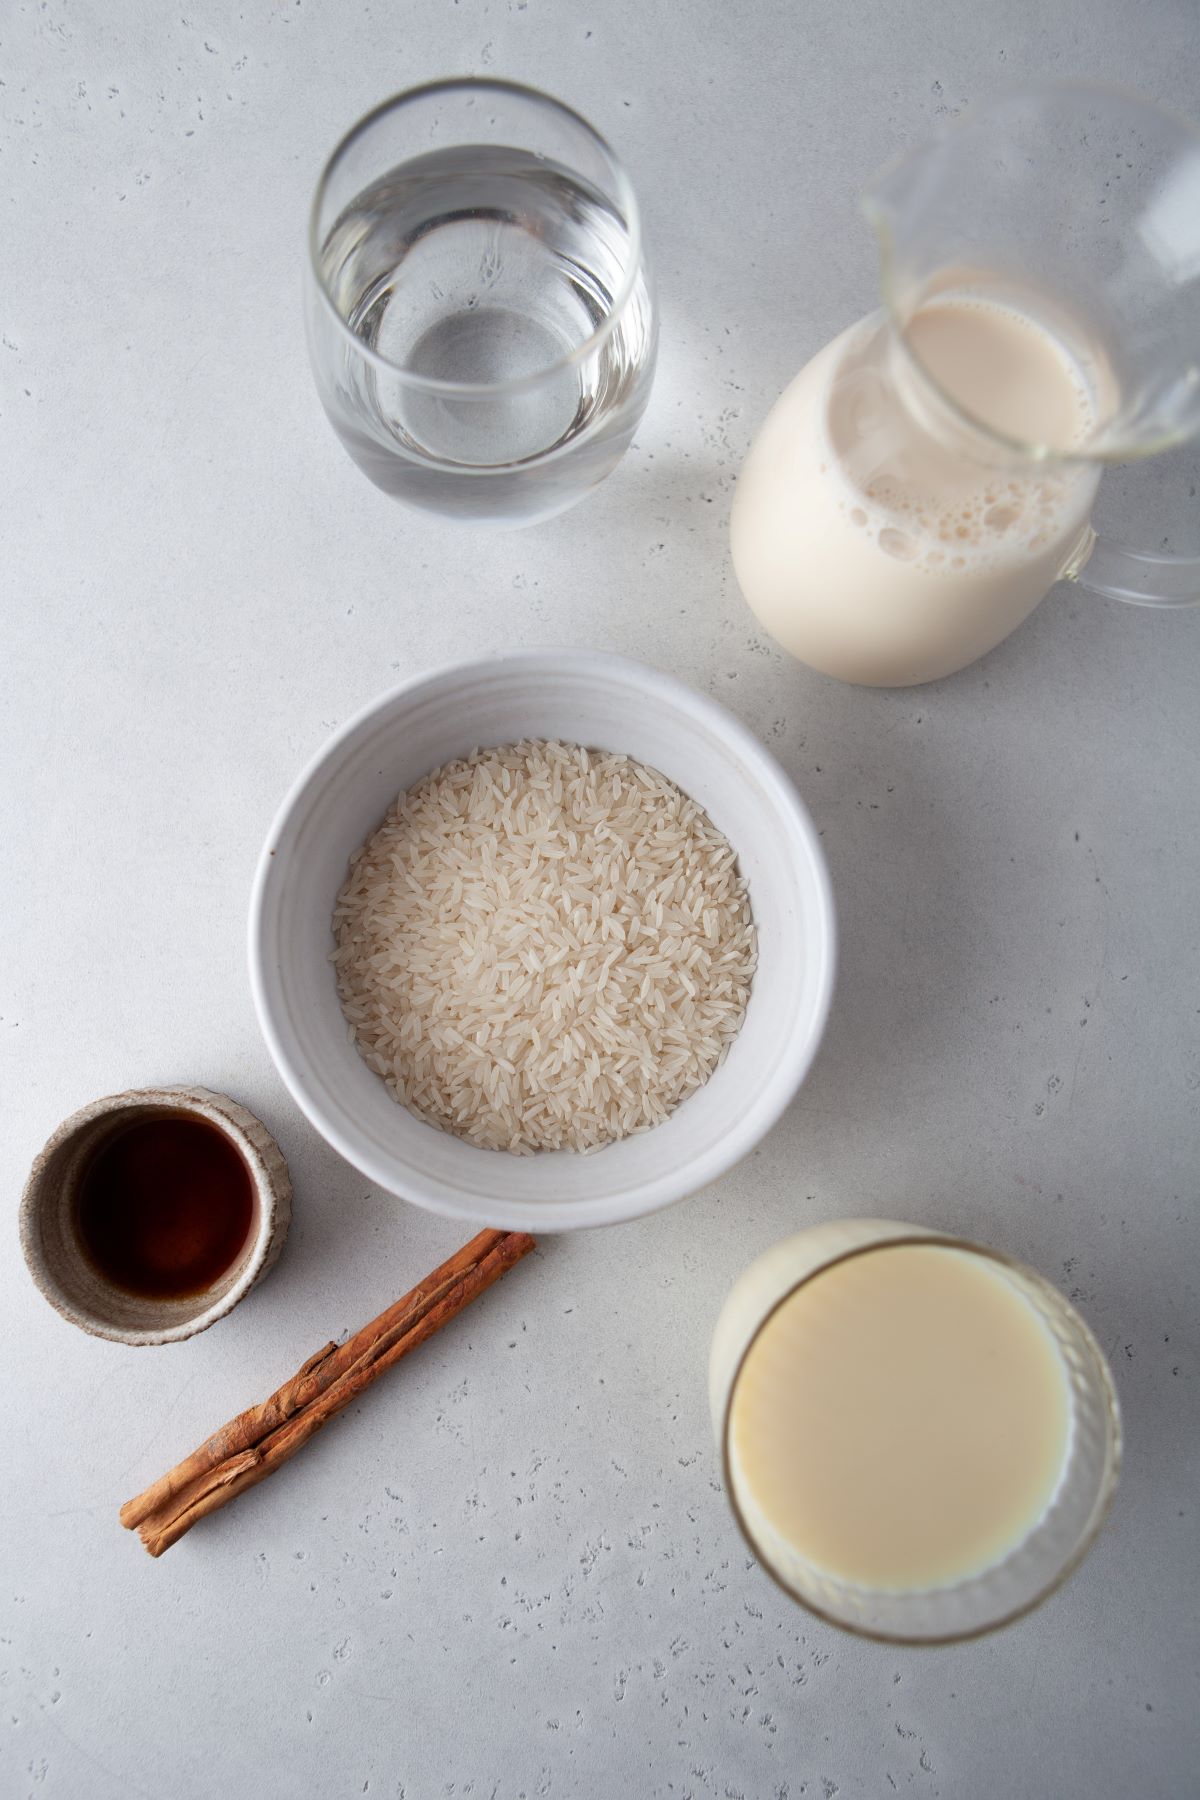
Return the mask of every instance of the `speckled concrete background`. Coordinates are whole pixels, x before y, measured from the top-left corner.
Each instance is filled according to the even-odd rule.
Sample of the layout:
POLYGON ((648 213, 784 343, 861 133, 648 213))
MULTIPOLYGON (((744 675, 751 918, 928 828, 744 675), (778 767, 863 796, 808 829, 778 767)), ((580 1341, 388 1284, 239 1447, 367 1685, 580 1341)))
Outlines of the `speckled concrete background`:
MULTIPOLYGON (((1200 1131, 1199 616, 1154 617, 1062 591, 986 662, 936 689, 891 695, 840 688, 785 662, 754 630, 729 574, 724 533, 733 475, 757 419, 802 360, 872 301, 872 249, 853 197, 888 152, 1000 80, 1051 69, 1124 77, 1184 105, 1200 92, 1200 23, 1192 0, 976 2, 464 0, 460 3, 9 0, 0 15, 0 563, 4 975, 0 997, 0 1162, 10 1230, 0 1269, 4 1378, 0 1396, 0 1791, 16 1800, 605 1799, 850 1800, 850 1796, 1177 1800, 1197 1790, 1197 1141, 1200 1131), (370 1191, 301 1124, 259 1043, 242 964, 252 862, 279 796, 332 726, 405 671, 509 643, 590 643, 656 661, 720 696, 778 751, 823 828, 843 919, 843 973, 826 1049, 799 1103, 756 1156, 714 1191, 640 1227, 552 1243, 273 1480, 153 1564, 116 1522, 118 1504, 330 1336, 359 1324, 453 1247, 455 1229, 370 1191), (803 1222, 879 1210, 981 1235, 1040 1265, 1080 1303, 1113 1360, 1128 1415, 1128 1467, 1110 1530, 1071 1586, 1019 1629, 958 1651, 898 1652, 856 1643, 806 1620, 747 1561, 718 1490, 703 1397, 706 1344, 722 1295, 749 1256, 803 1222), (341 455, 310 391, 298 305, 304 208, 323 153, 359 112, 392 89, 442 72, 485 69, 547 85, 589 114, 623 151, 645 199, 660 278, 665 343, 655 400, 627 464, 580 510, 524 536, 470 538, 385 502, 341 455), (29 1159, 60 1118, 98 1092, 181 1080, 232 1092, 264 1115, 292 1162, 298 1213, 286 1254, 264 1289, 204 1338, 151 1353, 88 1341, 40 1302, 16 1254, 15 1203, 29 1159)), ((1154 541, 1198 548, 1195 455, 1117 481, 1104 506, 1154 541)))

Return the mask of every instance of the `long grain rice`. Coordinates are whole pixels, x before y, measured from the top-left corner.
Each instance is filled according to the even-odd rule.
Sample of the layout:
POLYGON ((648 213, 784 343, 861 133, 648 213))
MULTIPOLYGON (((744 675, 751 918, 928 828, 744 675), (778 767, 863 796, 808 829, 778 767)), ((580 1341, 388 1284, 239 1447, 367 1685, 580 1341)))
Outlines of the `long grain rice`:
POLYGON ((749 899, 731 847, 700 807, 658 772, 625 757, 560 743, 529 740, 448 763, 402 794, 354 858, 332 914, 338 988, 353 1042, 403 1105, 429 1123, 483 1147, 521 1153, 564 1147, 584 1152, 659 1123, 720 1064, 742 1023, 756 961, 756 939, 749 899))

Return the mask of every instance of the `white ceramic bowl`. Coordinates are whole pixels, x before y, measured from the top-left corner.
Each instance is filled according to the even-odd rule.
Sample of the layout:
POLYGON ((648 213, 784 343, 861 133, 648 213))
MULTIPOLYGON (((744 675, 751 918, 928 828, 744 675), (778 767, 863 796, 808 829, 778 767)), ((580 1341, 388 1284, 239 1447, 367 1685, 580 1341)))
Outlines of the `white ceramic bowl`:
POLYGON ((835 921, 828 875, 815 827, 789 779, 754 737, 724 709, 667 674, 600 652, 529 651, 451 667, 415 678, 375 701, 337 733, 300 776, 274 822, 258 867, 248 928, 251 981, 262 1031, 285 1084, 316 1130, 368 1179, 393 1194, 461 1220, 536 1232, 615 1223, 648 1214, 711 1183, 753 1149, 792 1100, 815 1056, 828 1017, 835 967, 835 921), (758 933, 759 963, 744 1023, 722 1067, 661 1126, 586 1155, 558 1151, 523 1158, 481 1149, 430 1127, 402 1108, 349 1042, 330 961, 332 908, 351 855, 378 824, 396 794, 449 759, 525 737, 558 738, 626 754, 660 770, 703 806, 732 843, 747 881, 758 933))

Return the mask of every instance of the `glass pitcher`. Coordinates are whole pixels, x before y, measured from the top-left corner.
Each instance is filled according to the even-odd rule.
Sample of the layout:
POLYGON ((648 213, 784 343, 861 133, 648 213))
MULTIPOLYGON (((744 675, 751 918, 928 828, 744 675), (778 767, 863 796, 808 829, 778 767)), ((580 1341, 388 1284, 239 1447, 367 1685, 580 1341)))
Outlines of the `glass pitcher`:
POLYGON ((1200 602, 1200 559, 1143 553, 1096 535, 1089 521, 1102 469, 1177 446, 1200 430, 1200 129, 1129 93, 1080 85, 1050 85, 1000 97, 887 167, 864 198, 880 250, 883 308, 819 351, 783 394, 760 429, 739 478, 731 522, 733 560, 744 595, 767 631, 800 660, 841 679, 884 686, 915 684, 948 675, 987 652, 1017 627, 1059 578, 1137 605, 1180 606, 1200 602))

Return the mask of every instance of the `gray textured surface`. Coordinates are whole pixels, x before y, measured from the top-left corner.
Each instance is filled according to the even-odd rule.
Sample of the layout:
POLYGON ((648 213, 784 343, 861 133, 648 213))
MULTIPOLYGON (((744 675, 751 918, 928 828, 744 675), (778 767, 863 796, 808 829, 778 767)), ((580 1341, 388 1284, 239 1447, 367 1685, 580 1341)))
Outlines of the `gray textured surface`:
MULTIPOLYGON (((889 150, 1001 78, 1088 68, 1194 101, 1200 34, 1193 0, 1001 5, 796 4, 304 3, 178 7, 9 0, 0 17, 0 559, 5 968, 0 1006, 0 1160, 10 1233, 0 1267, 5 1376, 0 1396, 0 1791, 24 1800, 402 1795, 411 1800, 668 1795, 706 1800, 948 1795, 1173 1800, 1197 1791, 1197 1126, 1200 1113, 1197 774, 1200 616, 1155 617, 1060 592, 988 661, 936 689, 896 695, 844 689, 787 664, 756 635, 729 576, 724 533, 732 476, 757 418, 808 353, 872 302, 872 252, 853 195, 889 150), (364 1320, 452 1247, 454 1229, 369 1191, 300 1122, 259 1043, 243 969, 243 927, 252 862, 278 797, 330 727, 402 672, 511 641, 609 646, 669 666, 733 706, 794 772, 824 832, 841 909, 844 968, 826 1049, 802 1099, 754 1159, 713 1191, 639 1227, 554 1243, 272 1481, 153 1564, 116 1524, 117 1504, 329 1337, 364 1320), (705 1345, 723 1293, 749 1256, 804 1221, 868 1209, 933 1221, 988 1238, 1036 1262, 1078 1299, 1113 1360, 1128 1416, 1128 1466, 1110 1529, 1071 1586, 1020 1628, 958 1651, 897 1652, 848 1641, 796 1613, 746 1560, 718 1492, 704 1406, 705 1345), (564 94, 616 140, 646 201, 662 292, 665 354, 636 453, 584 507, 526 536, 472 538, 388 504, 342 456, 310 392, 297 303, 303 210, 323 152, 359 111, 396 86, 461 68, 522 76, 564 94), (61 1116, 101 1091, 175 1080, 226 1088, 263 1113, 293 1164, 298 1218, 279 1270, 235 1315, 193 1343, 133 1352, 75 1334, 38 1299, 16 1254, 15 1202, 28 1160, 61 1116)), ((1123 490, 1145 534, 1163 539, 1198 485, 1186 456, 1123 490)))

